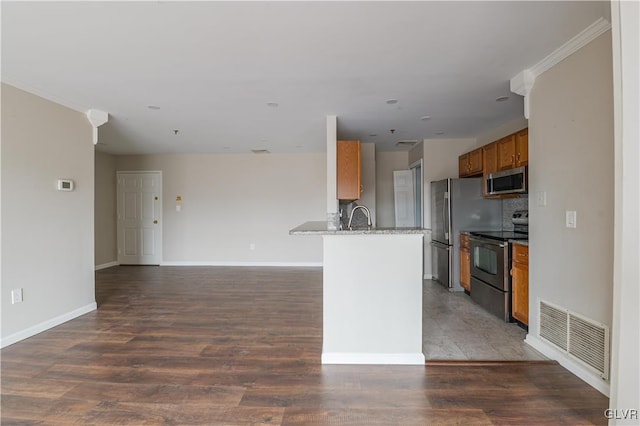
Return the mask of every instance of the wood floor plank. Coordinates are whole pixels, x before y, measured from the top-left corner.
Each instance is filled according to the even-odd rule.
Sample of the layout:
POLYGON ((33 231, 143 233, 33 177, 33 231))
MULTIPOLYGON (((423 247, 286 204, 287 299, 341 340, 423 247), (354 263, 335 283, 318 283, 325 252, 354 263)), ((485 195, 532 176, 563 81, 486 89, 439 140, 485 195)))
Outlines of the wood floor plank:
POLYGON ((443 363, 417 366, 321 365, 322 337, 322 270, 316 268, 147 267, 121 267, 96 272, 97 310, 1 350, 1 424, 101 425, 110 424, 178 424, 182 425, 317 424, 367 425, 492 424, 604 424, 608 399, 556 363, 477 363, 465 366, 443 363))
POLYGON ((164 384, 113 383, 82 383, 76 386, 65 394, 65 398, 93 401, 119 401, 142 403, 165 404, 175 403, 192 405, 237 406, 244 393, 245 388, 237 386, 204 386, 164 384))
POLYGON ((506 426, 523 425, 531 425, 532 419, 536 419, 536 426, 557 426, 564 425, 568 426, 587 425, 607 425, 608 421, 603 414, 602 410, 598 408, 585 407, 579 410, 564 408, 538 408, 520 407, 516 409, 499 409, 485 410, 486 415, 494 425, 506 426))
POLYGON ((392 392, 385 392, 378 389, 344 389, 339 387, 331 388, 324 386, 316 388, 312 388, 305 386, 274 386, 262 387, 256 386, 246 390, 240 405, 244 406, 302 407, 311 408, 366 408, 371 407, 395 409, 400 408, 417 407, 430 408, 430 402, 427 395, 419 391, 396 389, 392 392))
POLYGON ((151 425, 164 424, 187 425, 223 425, 227 426, 264 425, 278 425, 282 423, 284 409, 267 407, 256 408, 236 407, 199 406, 197 410, 190 410, 179 404, 150 404, 128 403, 115 403, 111 404, 101 404, 88 412, 80 419, 83 425, 112 425, 119 424, 151 425))
POLYGON ((352 425, 385 426, 394 425, 413 426, 436 425, 472 425, 477 426, 492 425, 491 419, 481 410, 470 409, 450 410, 443 410, 420 408, 382 409, 371 408, 367 409, 321 409, 297 408, 286 408, 282 425, 338 425, 347 426, 352 425))

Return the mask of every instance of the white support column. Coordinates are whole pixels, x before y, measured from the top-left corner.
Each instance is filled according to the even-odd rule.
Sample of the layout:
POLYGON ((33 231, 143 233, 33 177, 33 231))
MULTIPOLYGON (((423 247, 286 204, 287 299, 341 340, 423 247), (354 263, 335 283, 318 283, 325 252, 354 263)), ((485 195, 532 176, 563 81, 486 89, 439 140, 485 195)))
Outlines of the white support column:
POLYGON ((329 223, 337 224, 338 207, 337 194, 337 116, 333 115, 326 116, 327 140, 327 158, 326 162, 327 176, 327 219, 329 223))
POLYGON ((609 425, 637 425, 640 420, 640 371, 638 363, 640 356, 640 318, 638 307, 640 300, 639 278, 640 270, 638 263, 640 256, 640 229, 637 222, 640 212, 640 174, 637 166, 640 159, 640 126, 638 119, 640 108, 638 97, 640 90, 640 4, 636 1, 611 1, 613 27, 612 31, 615 134, 615 198, 613 315, 612 336, 610 410, 604 413, 609 419, 609 425))
POLYGON ((529 95, 532 88, 535 82, 536 77, 531 70, 525 69, 518 74, 510 80, 510 88, 511 92, 524 96, 524 117, 528 119, 529 117, 529 95))

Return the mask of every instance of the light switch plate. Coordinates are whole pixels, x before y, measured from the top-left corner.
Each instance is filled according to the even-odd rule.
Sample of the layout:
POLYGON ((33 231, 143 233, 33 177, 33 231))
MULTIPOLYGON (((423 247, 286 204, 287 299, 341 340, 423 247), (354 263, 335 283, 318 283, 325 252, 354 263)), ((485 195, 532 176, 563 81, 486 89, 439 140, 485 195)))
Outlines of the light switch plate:
POLYGON ((569 228, 576 228, 577 224, 577 215, 576 211, 566 211, 566 227, 569 228))
POLYGON ((546 191, 539 191, 536 193, 537 205, 538 206, 542 207, 547 205, 547 202, 546 191))
POLYGON ((12 298, 12 304, 21 303, 23 300, 23 289, 21 288, 16 289, 12 290, 11 294, 12 298))

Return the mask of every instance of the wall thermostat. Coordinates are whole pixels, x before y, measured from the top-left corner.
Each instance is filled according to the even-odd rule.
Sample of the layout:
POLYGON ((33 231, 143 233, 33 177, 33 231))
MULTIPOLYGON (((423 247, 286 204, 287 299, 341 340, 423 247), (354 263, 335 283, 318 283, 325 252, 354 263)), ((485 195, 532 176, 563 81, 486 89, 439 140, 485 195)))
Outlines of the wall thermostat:
POLYGON ((58 179, 57 182, 57 190, 62 191, 73 191, 74 189, 74 184, 73 180, 65 179, 58 179))

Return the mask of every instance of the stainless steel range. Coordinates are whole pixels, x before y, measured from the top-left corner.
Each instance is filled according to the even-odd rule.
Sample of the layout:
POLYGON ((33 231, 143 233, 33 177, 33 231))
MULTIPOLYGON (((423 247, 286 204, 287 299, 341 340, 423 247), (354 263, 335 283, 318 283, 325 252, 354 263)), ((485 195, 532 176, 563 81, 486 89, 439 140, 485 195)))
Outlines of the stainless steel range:
POLYGON ((516 211, 513 215, 514 231, 485 231, 471 232, 471 298, 492 313, 508 322, 512 321, 511 308, 511 277, 509 272, 511 263, 511 247, 510 240, 528 240, 528 211, 516 211))

